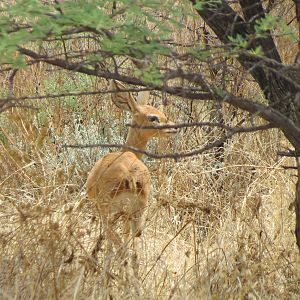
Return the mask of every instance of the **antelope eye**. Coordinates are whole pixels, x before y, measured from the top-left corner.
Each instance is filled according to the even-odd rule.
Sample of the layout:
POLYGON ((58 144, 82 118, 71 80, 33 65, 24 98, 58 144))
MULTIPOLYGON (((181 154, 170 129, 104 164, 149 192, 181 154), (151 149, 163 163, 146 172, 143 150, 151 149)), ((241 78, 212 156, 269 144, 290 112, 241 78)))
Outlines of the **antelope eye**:
POLYGON ((150 122, 153 122, 160 123, 160 118, 156 115, 148 115, 147 117, 150 122))

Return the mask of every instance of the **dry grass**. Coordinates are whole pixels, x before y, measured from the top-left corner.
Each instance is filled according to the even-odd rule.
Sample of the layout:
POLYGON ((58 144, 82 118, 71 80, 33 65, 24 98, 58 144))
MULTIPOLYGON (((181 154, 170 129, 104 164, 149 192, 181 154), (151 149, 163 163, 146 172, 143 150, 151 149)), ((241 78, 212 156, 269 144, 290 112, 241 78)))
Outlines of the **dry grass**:
MULTIPOLYGON (((91 97, 79 98, 73 103, 47 101, 41 104, 38 112, 21 109, 16 109, 1 116, 1 172, 0 219, 1 223, 0 280, 1 299, 22 298, 91 299, 95 298, 160 299, 245 299, 267 298, 278 299, 299 299, 299 259, 293 232, 294 224, 293 201, 295 179, 290 171, 283 170, 282 166, 290 163, 276 156, 278 149, 284 146, 285 140, 277 130, 236 136, 225 145, 224 162, 218 161, 214 152, 178 161, 144 159, 152 171, 153 189, 145 230, 142 237, 122 255, 110 248, 104 240, 95 260, 91 253, 101 228, 95 206, 87 201, 85 194, 85 181, 88 173, 96 159, 108 150, 100 149, 63 149, 59 146, 64 143, 105 141, 120 142, 125 134, 124 121, 119 122, 119 112, 111 106, 106 95, 101 100, 91 97)), ((161 145, 151 143, 151 149, 181 150, 199 146, 220 133, 198 128, 180 132, 172 143, 166 141, 161 145)), ((35 89, 36 78, 18 75, 15 89, 22 94, 35 89), (21 90, 24 85, 24 77, 27 81, 26 90, 21 90)), ((197 116, 206 115, 206 104, 196 104, 197 116)), ((39 87, 46 90, 48 81, 39 76, 39 87)), ((165 108, 175 116, 178 112, 177 107, 165 108)), ((102 86, 104 82, 94 81, 91 86, 102 86)))
MULTIPOLYGON (((252 299, 300 299, 300 268, 299 253, 295 245, 293 203, 296 178, 292 171, 283 170, 282 165, 292 165, 292 160, 277 157, 277 151, 288 146, 283 136, 276 130, 235 136, 224 146, 224 161, 219 160, 215 150, 200 156, 175 161, 144 158, 152 173, 152 192, 145 230, 142 236, 122 254, 112 248, 103 240, 96 258, 91 255, 101 228, 96 208, 86 199, 85 182, 89 171, 97 159, 110 150, 106 149, 79 149, 61 148, 61 144, 106 142, 111 143, 121 143, 125 139, 127 118, 111 105, 108 95, 96 96, 70 97, 53 100, 48 99, 33 103, 39 110, 16 109, 3 113, 0 118, 0 241, 0 299, 252 299)), ((78 89, 104 89, 106 81, 69 73, 37 64, 24 71, 18 72, 15 81, 15 96, 29 95, 78 89)), ((182 151, 198 147, 218 137, 222 133, 206 128, 181 130, 172 142, 151 143, 151 151, 182 151)), ((187 121, 191 115, 198 121, 211 120, 211 103, 197 103, 173 98, 165 109, 172 120, 187 121)), ((230 74, 232 81, 227 84, 233 92, 256 98, 261 95, 261 91, 241 73, 230 74)), ((235 124, 247 115, 223 106, 223 115, 226 121, 235 124)), ((188 32, 182 31, 176 38, 182 43, 189 42, 188 32)), ((0 82, 3 93, 7 90, 8 78, 2 77, 0 82)), ((152 97, 153 102, 161 106, 160 99, 152 97)), ((191 22, 186 26, 198 26, 191 22)))

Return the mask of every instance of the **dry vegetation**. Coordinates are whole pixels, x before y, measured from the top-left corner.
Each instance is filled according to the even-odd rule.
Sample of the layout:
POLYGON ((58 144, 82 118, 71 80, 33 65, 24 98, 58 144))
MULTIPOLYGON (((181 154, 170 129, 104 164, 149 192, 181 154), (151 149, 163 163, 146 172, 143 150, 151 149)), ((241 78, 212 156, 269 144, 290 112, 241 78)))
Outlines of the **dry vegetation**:
MULTIPOLYGON (((293 164, 292 160, 277 157, 277 151, 287 146, 285 139, 276 129, 257 133, 236 135, 224 145, 224 161, 219 160, 215 149, 200 156, 176 160, 143 158, 152 173, 152 192, 145 230, 140 238, 121 255, 103 240, 97 258, 91 255, 101 226, 96 208, 86 199, 85 182, 89 171, 97 159, 110 150, 98 148, 86 148, 82 149, 62 148, 62 144, 109 142, 121 143, 126 135, 127 116, 122 115, 110 102, 108 94, 97 96, 83 96, 41 100, 30 103, 39 110, 23 109, 11 109, 0 116, 0 257, 0 299, 7 299, 259 299, 300 299, 300 268, 299 253, 295 245, 293 203, 296 178, 291 170, 285 170, 282 166, 293 164)), ((105 89, 107 81, 70 73, 39 64, 17 73, 14 89, 17 96, 86 89, 105 89)), ((207 128, 190 128, 181 130, 174 140, 150 144, 151 151, 168 152, 200 147, 212 139, 216 139, 221 133, 207 128)), ((191 116, 197 120, 211 120, 211 104, 206 102, 191 103, 184 99, 169 98, 164 109, 173 120, 186 122, 191 116)), ((223 107, 224 118, 234 123, 247 116, 239 111, 232 112, 228 107, 223 107)), ((256 86, 245 80, 239 85, 241 94, 251 95, 260 93, 256 86)), ((7 90, 8 78, 1 77, 1 90, 7 90)), ((160 97, 151 96, 152 101, 157 105, 162 105, 160 97)))

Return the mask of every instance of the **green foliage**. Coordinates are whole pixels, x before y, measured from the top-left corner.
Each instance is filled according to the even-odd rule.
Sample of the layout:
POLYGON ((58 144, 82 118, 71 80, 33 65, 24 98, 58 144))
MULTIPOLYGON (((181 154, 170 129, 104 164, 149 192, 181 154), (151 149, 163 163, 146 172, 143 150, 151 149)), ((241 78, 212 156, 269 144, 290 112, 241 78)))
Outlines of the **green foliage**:
POLYGON ((180 26, 182 25, 174 19, 169 17, 167 21, 162 22, 161 18, 155 16, 149 12, 161 9, 165 10, 169 15, 174 16, 181 15, 185 5, 174 5, 173 1, 165 1, 163 7, 160 1, 147 1, 143 0, 137 1, 128 0, 118 1, 118 7, 114 12, 112 9, 112 2, 103 0, 91 1, 90 2, 81 0, 75 2, 70 0, 55 5, 35 0, 20 0, 13 4, 5 5, 0 14, 1 19, 0 23, 1 27, 0 34, 1 39, 0 48, 0 63, 14 63, 21 66, 20 59, 16 62, 15 53, 18 47, 25 45, 29 42, 33 42, 45 40, 50 37, 59 37, 68 30, 78 27, 85 27, 88 31, 99 32, 99 45, 103 51, 108 51, 115 54, 130 55, 140 58, 146 55, 153 54, 165 53, 169 51, 165 45, 160 45, 159 41, 165 38, 167 34, 171 32, 170 24, 180 26), (155 26, 155 31, 148 29, 147 22, 155 26))
POLYGON ((202 10, 203 8, 203 3, 204 5, 203 1, 199 0, 196 0, 193 6, 194 8, 198 10, 202 10))
POLYGON ((285 21, 282 20, 278 23, 280 23, 280 29, 282 33, 283 34, 289 37, 295 42, 298 40, 297 33, 290 27, 288 25, 285 21))
POLYGON ((295 40, 297 39, 297 36, 295 32, 288 26, 284 20, 277 16, 274 16, 270 14, 265 14, 267 15, 263 18, 258 19, 256 22, 255 28, 255 32, 258 37, 266 37, 267 33, 268 35, 270 31, 277 29, 284 35, 288 36, 295 40))
POLYGON ((249 47, 249 42, 250 38, 248 37, 243 36, 239 34, 235 35, 237 36, 228 36, 228 39, 231 41, 232 45, 232 50, 228 51, 224 53, 224 56, 229 57, 233 57, 237 55, 242 51, 247 51, 248 45, 249 47))
MULTIPOLYGON (((113 1, 97 0, 93 1, 79 0, 75 1, 71 0, 62 1, 58 3, 34 0, 19 0, 12 4, 2 4, 2 9, 0 13, 0 64, 10 64, 15 70, 26 66, 24 57, 18 51, 18 47, 34 47, 41 46, 44 41, 50 40, 58 40, 77 29, 93 34, 97 37, 97 53, 84 55, 81 59, 86 60, 85 64, 93 67, 95 62, 103 61, 106 57, 119 56, 127 56, 140 59, 151 56, 155 62, 159 55, 166 55, 171 53, 171 48, 163 43, 174 30, 183 26, 179 20, 184 16, 191 15, 191 4, 187 1, 174 2, 169 0, 163 2, 156 0, 151 1, 141 0, 137 1, 131 0, 125 0, 117 1, 117 8, 113 9, 113 1)), ((152 66, 143 69, 140 75, 145 81, 159 83, 160 75, 156 67, 152 66)), ((55 41, 47 45, 47 49, 55 49, 55 41)))
POLYGON ((234 55, 241 51, 247 51, 251 54, 258 55, 263 55, 263 51, 261 46, 254 48, 249 49, 250 43, 253 40, 257 38, 265 38, 269 35, 275 35, 276 31, 281 35, 289 36, 294 42, 297 38, 296 33, 287 25, 285 21, 277 16, 272 15, 268 14, 263 18, 257 19, 255 26, 254 25, 255 31, 255 35, 241 36, 243 35, 229 36, 228 38, 232 43, 234 47, 230 55, 234 55))
POLYGON ((201 44, 200 46, 188 49, 188 53, 189 53, 193 56, 201 61, 205 61, 212 56, 213 52, 213 50, 209 49, 205 49, 201 44))
POLYGON ((255 30, 257 36, 261 37, 265 37, 267 32, 268 31, 274 28, 278 23, 278 18, 269 14, 262 18, 261 18, 256 21, 255 30))
POLYGON ((49 114, 49 112, 48 112, 46 107, 41 107, 43 108, 40 108, 37 114, 37 121, 39 125, 43 125, 46 124, 49 114))
POLYGON ((231 36, 228 37, 231 42, 234 43, 235 47, 238 48, 242 49, 246 49, 248 45, 248 39, 245 37, 239 34, 235 36, 233 36, 235 37, 231 36))
POLYGON ((209 6, 212 7, 217 4, 219 4, 223 1, 221 0, 196 0, 193 6, 194 8, 198 10, 202 10, 205 4, 211 5, 209 6))
POLYGON ((228 37, 229 39, 233 44, 233 50, 229 51, 231 52, 226 52, 225 55, 229 57, 229 56, 233 56, 238 55, 240 51, 247 51, 251 54, 256 55, 263 55, 263 50, 261 46, 258 46, 254 48, 251 48, 249 49, 250 42, 253 37, 249 36, 246 37, 241 35, 238 35, 234 36, 230 36, 228 37))
POLYGON ((139 69, 136 70, 135 73, 136 76, 141 78, 147 83, 151 83, 156 85, 160 85, 162 82, 162 77, 158 68, 158 67, 153 64, 150 64, 141 70, 139 69))
POLYGON ((4 133, 1 129, 0 127, 0 143, 3 143, 4 145, 8 144, 8 141, 4 133))
MULTIPOLYGON (((123 0, 117 1, 117 6, 114 10, 112 1, 104 0, 87 1, 83 0, 67 0, 54 3, 50 1, 28 0, 17 0, 13 5, 7 0, 7 4, 3 4, 0 13, 0 64, 9 64, 15 69, 24 68, 26 65, 24 57, 18 52, 18 48, 29 46, 35 49, 45 41, 52 40, 60 40, 71 32, 73 38, 77 36, 72 33, 79 29, 95 36, 95 53, 81 54, 80 60, 87 66, 93 68, 97 62, 103 61, 108 57, 114 57, 118 56, 135 58, 141 60, 150 57, 152 65, 135 71, 135 75, 149 83, 159 84, 161 80, 161 75, 155 63, 160 56, 171 56, 174 49, 167 42, 175 29, 182 28, 182 18, 195 17, 192 8, 200 10, 206 5, 212 7, 221 2, 217 0, 196 0, 193 6, 188 0, 175 2, 170 0, 165 1, 151 0, 123 0)), ((277 17, 268 14, 263 18, 257 19, 255 27, 255 34, 247 36, 238 35, 229 37, 234 49, 222 51, 222 57, 231 57, 236 55, 241 51, 248 51, 252 54, 263 55, 261 47, 249 49, 250 41, 256 38, 264 38, 270 30, 279 29, 282 34, 295 38, 295 34, 286 23, 277 17)), ((200 61, 204 61, 214 55, 214 50, 208 50, 199 42, 196 46, 186 51, 200 61)), ((47 43, 47 48, 55 52, 56 42, 47 43)), ((76 99, 72 98, 68 100, 72 105, 76 105, 76 99)))
MULTIPOLYGON (((57 74, 56 76, 52 76, 43 82, 43 87, 47 95, 48 94, 62 93, 71 92, 79 92, 91 88, 93 82, 93 78, 87 75, 79 73, 75 75, 77 79, 68 77, 70 75, 66 72, 62 72, 61 74, 57 74)), ((68 96, 64 97, 61 97, 59 101, 62 101, 62 104, 70 108, 75 109, 78 104, 78 100, 76 96, 68 96)))
POLYGON ((249 50, 250 55, 251 54, 261 56, 263 55, 263 50, 261 46, 259 46, 257 47, 249 50))

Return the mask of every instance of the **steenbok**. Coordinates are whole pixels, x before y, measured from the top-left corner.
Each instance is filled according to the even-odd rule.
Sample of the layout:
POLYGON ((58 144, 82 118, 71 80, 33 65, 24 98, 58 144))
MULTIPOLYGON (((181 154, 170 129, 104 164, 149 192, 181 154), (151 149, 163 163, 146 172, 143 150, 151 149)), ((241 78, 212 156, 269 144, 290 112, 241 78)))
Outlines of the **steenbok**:
MULTIPOLYGON (((144 219, 144 215, 147 208, 151 185, 150 180, 150 171, 140 159, 142 154, 129 149, 125 147, 119 152, 110 153, 99 159, 91 170, 87 180, 87 193, 90 199, 96 202, 103 224, 107 239, 111 241, 117 246, 122 245, 123 241, 113 228, 117 219, 121 218, 124 223, 124 233, 128 239, 130 233, 130 229, 133 238, 141 235, 144 219)), ((127 139, 125 145, 140 149, 145 150, 148 141, 154 137, 165 137, 175 133, 177 129, 171 128, 159 128, 160 125, 173 125, 163 112, 147 104, 151 92, 140 92, 137 99, 129 92, 121 91, 126 88, 119 82, 111 81, 110 85, 111 89, 117 91, 112 96, 112 100, 115 105, 121 109, 130 112, 132 116, 132 124, 135 127, 130 127, 127 139), (141 128, 138 126, 153 126, 158 127, 153 129, 145 128, 141 128)))

